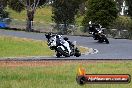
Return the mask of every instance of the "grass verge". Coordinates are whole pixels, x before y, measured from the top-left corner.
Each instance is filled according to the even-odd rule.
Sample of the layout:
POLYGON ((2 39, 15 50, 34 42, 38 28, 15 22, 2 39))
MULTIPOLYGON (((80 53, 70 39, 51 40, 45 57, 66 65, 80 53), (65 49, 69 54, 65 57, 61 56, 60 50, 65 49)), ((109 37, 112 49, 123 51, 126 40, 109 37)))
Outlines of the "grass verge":
POLYGON ((10 37, 0 36, 0 52, 1 50, 0 55, 0 57, 17 57, 32 56, 50 56, 54 54, 55 53, 51 51, 48 47, 46 42, 44 41, 40 41, 28 39, 14 37, 10 37))
MULTIPOLYGON (((45 8, 39 8, 37 9, 35 14, 34 21, 38 22, 42 22, 41 21, 45 23, 46 24, 52 23, 51 17, 52 15, 52 7, 48 6, 43 7, 45 8)), ((23 21, 21 20, 26 20, 27 16, 26 18, 27 14, 26 16, 26 10, 22 11, 23 12, 18 13, 14 11, 9 8, 7 8, 7 10, 10 14, 10 17, 14 19, 17 19, 23 21)))
MULTIPOLYGON (((45 41, 34 40, 30 39, 22 38, 12 37, 0 36, 0 52, 1 50, 0 54, 0 57, 18 57, 33 56, 52 56, 56 53, 54 51, 50 50, 48 46, 47 47, 47 42, 45 41)), ((88 47, 87 49, 82 47, 79 47, 79 48, 82 54, 83 53, 88 52, 88 47)))
POLYGON ((86 73, 89 74, 128 74, 132 75, 132 62, 128 61, 108 61, 110 62, 104 61, 64 61, 44 61, 42 62, 27 62, 26 61, 27 65, 22 65, 22 63, 25 64, 25 62, 14 62, 14 64, 21 64, 21 66, 10 66, 8 65, 12 62, 5 62, 4 65, 6 66, 2 66, 2 62, 0 62, 0 88, 83 88, 81 87, 86 88, 131 88, 132 86, 132 84, 131 83, 127 84, 88 84, 81 86, 76 83, 76 76, 78 67, 81 65, 86 69, 86 73), (31 64, 30 66, 28 65, 31 64))

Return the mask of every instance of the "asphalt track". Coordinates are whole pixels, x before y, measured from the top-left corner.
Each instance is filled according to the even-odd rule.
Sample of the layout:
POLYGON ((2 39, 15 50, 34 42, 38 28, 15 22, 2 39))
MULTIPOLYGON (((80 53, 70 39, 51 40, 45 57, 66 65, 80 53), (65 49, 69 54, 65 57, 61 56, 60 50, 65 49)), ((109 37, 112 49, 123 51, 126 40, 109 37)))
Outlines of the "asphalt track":
MULTIPOLYGON (((72 56, 67 58, 64 57, 60 58, 56 58, 55 56, 51 57, 44 56, 38 57, 19 58, 19 60, 61 60, 59 59, 64 60, 111 60, 111 59, 115 60, 119 59, 117 60, 132 60, 132 40, 122 39, 113 39, 109 38, 110 44, 100 43, 99 43, 96 41, 92 39, 94 38, 90 37, 74 36, 66 36, 72 41, 76 41, 78 45, 86 47, 95 49, 95 52, 94 53, 90 53, 83 55, 79 57, 72 56)), ((15 37, 27 38, 39 40, 46 40, 45 35, 44 33, 31 33, 20 31, 4 30, 0 29, 0 35, 17 36, 15 37)), ((15 57, 13 60, 16 59, 15 57)))

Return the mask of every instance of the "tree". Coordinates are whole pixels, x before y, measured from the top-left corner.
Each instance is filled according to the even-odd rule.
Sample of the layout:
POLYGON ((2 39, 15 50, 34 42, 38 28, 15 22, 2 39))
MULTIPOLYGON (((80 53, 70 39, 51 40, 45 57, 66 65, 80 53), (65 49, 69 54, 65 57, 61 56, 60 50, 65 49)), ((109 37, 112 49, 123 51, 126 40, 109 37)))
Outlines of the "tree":
MULTIPOLYGON (((128 14, 131 18, 131 24, 132 22, 132 1, 130 0, 126 0, 128 7, 128 14)), ((132 38, 132 25, 131 28, 129 29, 130 35, 131 40, 132 38)))
POLYGON ((64 29, 65 33, 67 33, 68 25, 71 24, 75 24, 75 15, 76 15, 79 8, 80 2, 84 1, 82 0, 53 0, 54 3, 52 4, 53 10, 52 9, 53 14, 52 19, 56 24, 64 24, 64 29))
POLYGON ((0 3, 0 18, 4 18, 8 17, 9 13, 6 11, 5 12, 5 8, 7 4, 6 3, 8 2, 4 2, 2 0, 0 3))
POLYGON ((117 7, 120 13, 121 10, 121 7, 123 3, 123 0, 115 0, 117 7))
POLYGON ((21 11, 26 9, 27 13, 27 25, 26 30, 30 32, 31 31, 33 31, 33 27, 32 29, 33 23, 34 15, 37 8, 38 7, 44 5, 46 2, 46 0, 0 0, 0 2, 1 2, 3 6, 7 6, 8 4, 8 7, 18 12, 22 12, 21 11))
POLYGON ((128 15, 131 16, 132 19, 132 0, 126 0, 128 7, 128 15))
MULTIPOLYGON (((38 6, 43 6, 41 5, 45 4, 46 0, 19 0, 20 3, 26 7, 27 13, 27 25, 26 30, 30 32, 31 31, 33 31, 33 27, 32 29, 33 25, 33 21, 35 12, 38 6)), ((19 7, 22 9, 23 7, 24 6, 19 7)), ((18 10, 19 12, 19 9, 18 10)))
POLYGON ((86 15, 83 20, 82 24, 85 26, 87 26, 90 20, 91 21, 94 23, 97 23, 102 25, 104 27, 108 27, 117 17, 118 11, 116 7, 116 2, 112 0, 88 0, 87 5, 87 10, 86 15))
POLYGON ((5 8, 7 5, 8 0, 0 0, 0 8, 5 8))

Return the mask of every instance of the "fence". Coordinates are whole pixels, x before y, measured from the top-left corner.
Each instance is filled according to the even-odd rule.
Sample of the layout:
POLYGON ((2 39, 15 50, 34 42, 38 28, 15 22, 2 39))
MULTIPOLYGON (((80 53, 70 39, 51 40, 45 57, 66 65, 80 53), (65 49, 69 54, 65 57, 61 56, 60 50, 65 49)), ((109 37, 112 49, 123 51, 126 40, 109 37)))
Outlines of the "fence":
MULTIPOLYGON (((58 26, 57 28, 55 23, 51 23, 47 24, 43 22, 34 22, 33 29, 40 32, 50 32, 57 33, 61 33, 65 30, 63 30, 64 28, 63 26, 65 25, 61 24, 60 23, 59 28, 58 26)), ((122 30, 122 31, 115 29, 113 29, 109 30, 105 29, 105 33, 106 33, 108 37, 117 38, 130 38, 132 36, 130 32, 126 30, 122 30)), ((67 31, 69 35, 78 35, 89 36, 89 33, 87 32, 84 33, 83 30, 83 26, 70 25, 68 28, 68 31, 67 31)), ((23 20, 12 19, 11 23, 10 24, 10 28, 25 29, 26 27, 26 22, 27 21, 23 20)))
MULTIPOLYGON (((34 22, 33 24, 33 28, 35 31, 46 32, 61 33, 63 33, 64 29, 63 25, 64 26, 65 25, 61 24, 57 27, 58 26, 54 23, 49 23, 49 24, 42 22, 34 22)), ((10 24, 10 28, 20 29, 21 31, 21 29, 24 30, 26 29, 26 20, 24 20, 12 19, 12 20, 10 24)), ((82 29, 82 27, 73 25, 69 25, 71 26, 68 26, 68 31, 67 29, 68 33, 68 34, 73 35, 86 35, 89 33, 85 33, 81 31, 82 29)))

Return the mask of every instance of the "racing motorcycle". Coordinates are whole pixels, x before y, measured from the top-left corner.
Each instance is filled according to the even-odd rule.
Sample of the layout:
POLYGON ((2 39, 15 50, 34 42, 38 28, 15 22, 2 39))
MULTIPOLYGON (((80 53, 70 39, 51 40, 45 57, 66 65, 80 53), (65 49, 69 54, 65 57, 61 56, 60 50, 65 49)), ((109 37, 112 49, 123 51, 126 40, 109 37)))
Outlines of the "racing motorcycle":
POLYGON ((100 27, 102 26, 98 25, 91 25, 95 27, 93 27, 94 31, 90 32, 91 35, 92 33, 94 40, 98 40, 99 44, 100 43, 106 42, 104 43, 109 44, 109 40, 107 38, 105 32, 104 34, 104 29, 100 27))
POLYGON ((57 37, 61 35, 59 35, 45 34, 45 35, 47 39, 48 45, 51 50, 55 50, 57 58, 58 57, 64 56, 67 57, 74 56, 78 57, 82 55, 81 54, 78 48, 77 48, 75 43, 70 43, 72 42, 68 41, 68 38, 62 38, 61 36, 62 39, 63 40, 58 42, 57 37), (69 54, 69 49, 68 51, 67 47, 70 48, 70 52, 71 51, 69 54), (67 46, 68 47, 65 46, 66 44, 67 46))

